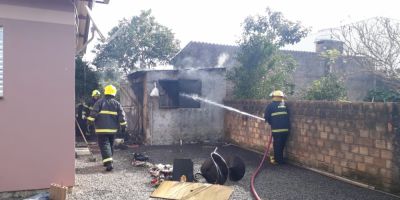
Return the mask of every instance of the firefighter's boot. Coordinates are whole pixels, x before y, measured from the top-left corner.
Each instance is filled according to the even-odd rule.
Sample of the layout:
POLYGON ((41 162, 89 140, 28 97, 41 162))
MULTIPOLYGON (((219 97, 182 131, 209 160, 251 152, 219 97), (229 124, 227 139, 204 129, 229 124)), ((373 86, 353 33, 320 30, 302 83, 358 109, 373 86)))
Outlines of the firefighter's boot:
POLYGON ((112 171, 113 170, 113 166, 112 162, 108 162, 106 165, 106 171, 112 171))

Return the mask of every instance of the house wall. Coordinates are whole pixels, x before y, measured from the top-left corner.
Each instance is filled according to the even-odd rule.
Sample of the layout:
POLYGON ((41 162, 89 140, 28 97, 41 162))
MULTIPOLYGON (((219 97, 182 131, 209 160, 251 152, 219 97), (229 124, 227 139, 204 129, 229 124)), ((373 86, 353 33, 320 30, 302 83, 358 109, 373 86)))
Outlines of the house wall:
MULTIPOLYGON (((215 67, 221 66, 226 68, 227 72, 237 65, 236 54, 239 49, 237 46, 222 45, 198 42, 191 42, 186 46, 173 58, 172 63, 176 69, 194 68, 215 67), (228 59, 219 59, 223 57, 228 59), (218 63, 223 60, 222 64, 218 63)), ((282 50, 281 53, 289 55, 293 57, 297 64, 295 71, 292 74, 293 83, 295 84, 295 99, 300 99, 304 90, 311 86, 313 81, 317 80, 325 75, 325 60, 320 55, 321 51, 334 48, 338 48, 341 52, 343 49, 342 43, 336 41, 326 40, 316 44, 316 52, 292 51, 282 50)), ((374 87, 374 77, 369 73, 365 72, 365 68, 369 66, 362 66, 361 62, 356 62, 356 57, 340 56, 334 65, 334 71, 346 76, 345 85, 349 100, 354 101, 362 101, 366 96, 368 91, 374 87)), ((233 98, 233 84, 231 81, 227 81, 226 86, 227 90, 226 94, 228 99, 233 98)))
MULTIPOLYGON (((291 132, 287 143, 286 154, 291 161, 301 165, 318 169, 374 186, 377 188, 396 193, 400 193, 400 132, 399 104, 385 103, 351 103, 304 101, 288 102, 288 106, 291 112, 291 132)), ((230 112, 225 113, 225 136, 227 140, 240 146, 263 152, 270 134, 270 127, 265 122, 246 117, 230 112)), ((265 108, 269 101, 225 101, 226 104, 241 110, 257 115, 262 116, 265 108)))
POLYGON ((182 79, 202 80, 202 87, 201 96, 214 101, 218 103, 222 103, 226 91, 225 86, 225 69, 221 68, 220 69, 204 70, 196 70, 148 71, 146 77, 146 88, 145 93, 148 97, 144 107, 147 114, 145 118, 148 124, 145 128, 145 132, 147 136, 147 143, 154 145, 161 145, 178 144, 181 138, 183 143, 208 141, 219 141, 223 139, 223 126, 224 110, 208 104, 202 103, 200 108, 183 108, 165 109, 159 108, 158 98, 148 96, 154 87, 153 82, 163 79, 175 80, 182 79))
POLYGON ((45 4, 50 1, 37 1, 34 8, 29 7, 29 1, 19 1, 18 5, 9 1, 0 1, 0 24, 4 29, 4 98, 0 98, 0 155, 1 159, 0 172, 0 192, 48 188, 51 183, 57 183, 73 187, 74 181, 74 72, 75 38, 74 14, 72 4, 61 1, 54 1, 51 5, 57 5, 57 10, 47 10, 45 4))

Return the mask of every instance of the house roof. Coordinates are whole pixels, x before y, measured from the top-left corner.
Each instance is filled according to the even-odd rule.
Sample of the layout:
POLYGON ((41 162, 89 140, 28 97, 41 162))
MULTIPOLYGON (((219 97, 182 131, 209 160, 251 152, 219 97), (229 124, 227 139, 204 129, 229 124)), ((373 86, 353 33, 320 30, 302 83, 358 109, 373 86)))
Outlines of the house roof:
MULTIPOLYGON (((93 1, 77 0, 79 1, 75 1, 75 10, 76 30, 76 49, 77 51, 81 49, 86 42, 87 42, 88 38, 90 23, 90 19, 87 12, 85 8, 86 4, 91 10, 93 6, 93 1)), ((84 53, 86 50, 85 48, 84 53)))
MULTIPOLYGON (((236 54, 239 50, 239 46, 218 44, 202 42, 191 41, 180 51, 173 58, 170 63, 176 68, 199 68, 222 67, 229 68, 235 65, 236 61, 236 54)), ((280 52, 291 55, 295 58, 302 57, 313 57, 318 58, 318 54, 315 52, 298 51, 284 50, 280 52)))
POLYGON ((170 63, 175 67, 180 68, 200 68, 219 67, 223 67, 227 64, 231 64, 235 62, 235 58, 234 58, 238 48, 237 46, 217 44, 201 42, 191 41, 179 52, 174 56, 170 63))
MULTIPOLYGON (((87 6, 91 9, 93 8, 94 2, 98 3, 107 4, 109 3, 109 0, 98 1, 90 0, 75 0, 74 7, 75 5, 75 10, 76 30, 76 50, 79 51, 82 47, 83 49, 84 45, 88 40, 89 31, 90 25, 90 18, 86 9, 85 10, 85 6, 87 6)), ((85 50, 84 48, 83 53, 85 53, 86 49, 85 50)))

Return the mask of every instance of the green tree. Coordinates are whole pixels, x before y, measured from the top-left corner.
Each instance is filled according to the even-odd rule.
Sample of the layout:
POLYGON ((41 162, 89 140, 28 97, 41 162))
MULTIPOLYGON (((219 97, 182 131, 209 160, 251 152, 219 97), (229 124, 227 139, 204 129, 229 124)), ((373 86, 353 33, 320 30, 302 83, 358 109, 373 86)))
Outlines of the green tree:
POLYGON ((290 81, 291 74, 295 68, 295 61, 290 56, 279 52, 279 48, 289 44, 295 44, 305 37, 309 31, 308 29, 303 27, 299 22, 292 22, 284 18, 281 12, 274 12, 267 8, 265 15, 260 15, 247 17, 242 25, 243 29, 241 40, 239 42, 239 51, 237 55, 237 60, 239 64, 228 73, 228 79, 234 82, 234 94, 236 98, 263 98, 275 89, 280 89, 292 94, 295 85, 290 81))
POLYGON ((95 46, 95 50, 96 56, 93 63, 101 69, 106 67, 111 68, 119 72, 123 72, 127 74, 138 69, 142 69, 154 67, 157 64, 165 64, 179 51, 179 41, 174 38, 174 35, 170 29, 156 22, 155 18, 151 14, 151 10, 141 11, 140 16, 135 16, 130 20, 125 19, 119 22, 119 24, 110 31, 108 42, 99 44, 95 46))
POLYGON ((76 57, 75 62, 75 96, 76 102, 78 102, 85 99, 90 98, 92 90, 100 88, 99 87, 99 80, 98 73, 89 67, 87 63, 83 61, 81 57, 76 57))
POLYGON ((309 88, 304 92, 303 97, 304 99, 309 100, 323 100, 334 101, 347 100, 346 89, 344 86, 344 84, 336 75, 332 74, 328 74, 330 75, 325 76, 320 79, 313 82, 310 88, 309 88))
POLYGON ((376 88, 378 89, 368 91, 367 95, 364 99, 364 101, 375 102, 400 102, 400 93, 394 90, 389 89, 385 88, 376 88))

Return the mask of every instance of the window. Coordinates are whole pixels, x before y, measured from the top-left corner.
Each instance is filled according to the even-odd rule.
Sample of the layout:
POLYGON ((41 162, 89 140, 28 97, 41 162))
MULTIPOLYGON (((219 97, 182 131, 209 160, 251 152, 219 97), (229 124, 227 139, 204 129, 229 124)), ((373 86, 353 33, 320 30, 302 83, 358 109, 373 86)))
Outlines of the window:
POLYGON ((182 96, 179 94, 196 94, 201 96, 201 81, 196 80, 179 79, 181 80, 159 80, 160 89, 160 93, 159 104, 160 108, 200 108, 200 102, 182 96))
MULTIPOLYGON (((195 94, 199 96, 201 96, 201 82, 198 80, 179 80, 179 92, 185 94, 195 94)), ((200 102, 194 100, 183 96, 179 96, 179 104, 181 108, 200 108, 200 102)))
POLYGON ((175 80, 161 80, 160 79, 159 84, 161 87, 160 93, 159 104, 160 108, 179 108, 179 82, 175 80))
POLYGON ((3 96, 3 27, 0 27, 0 98, 4 97, 3 96))

